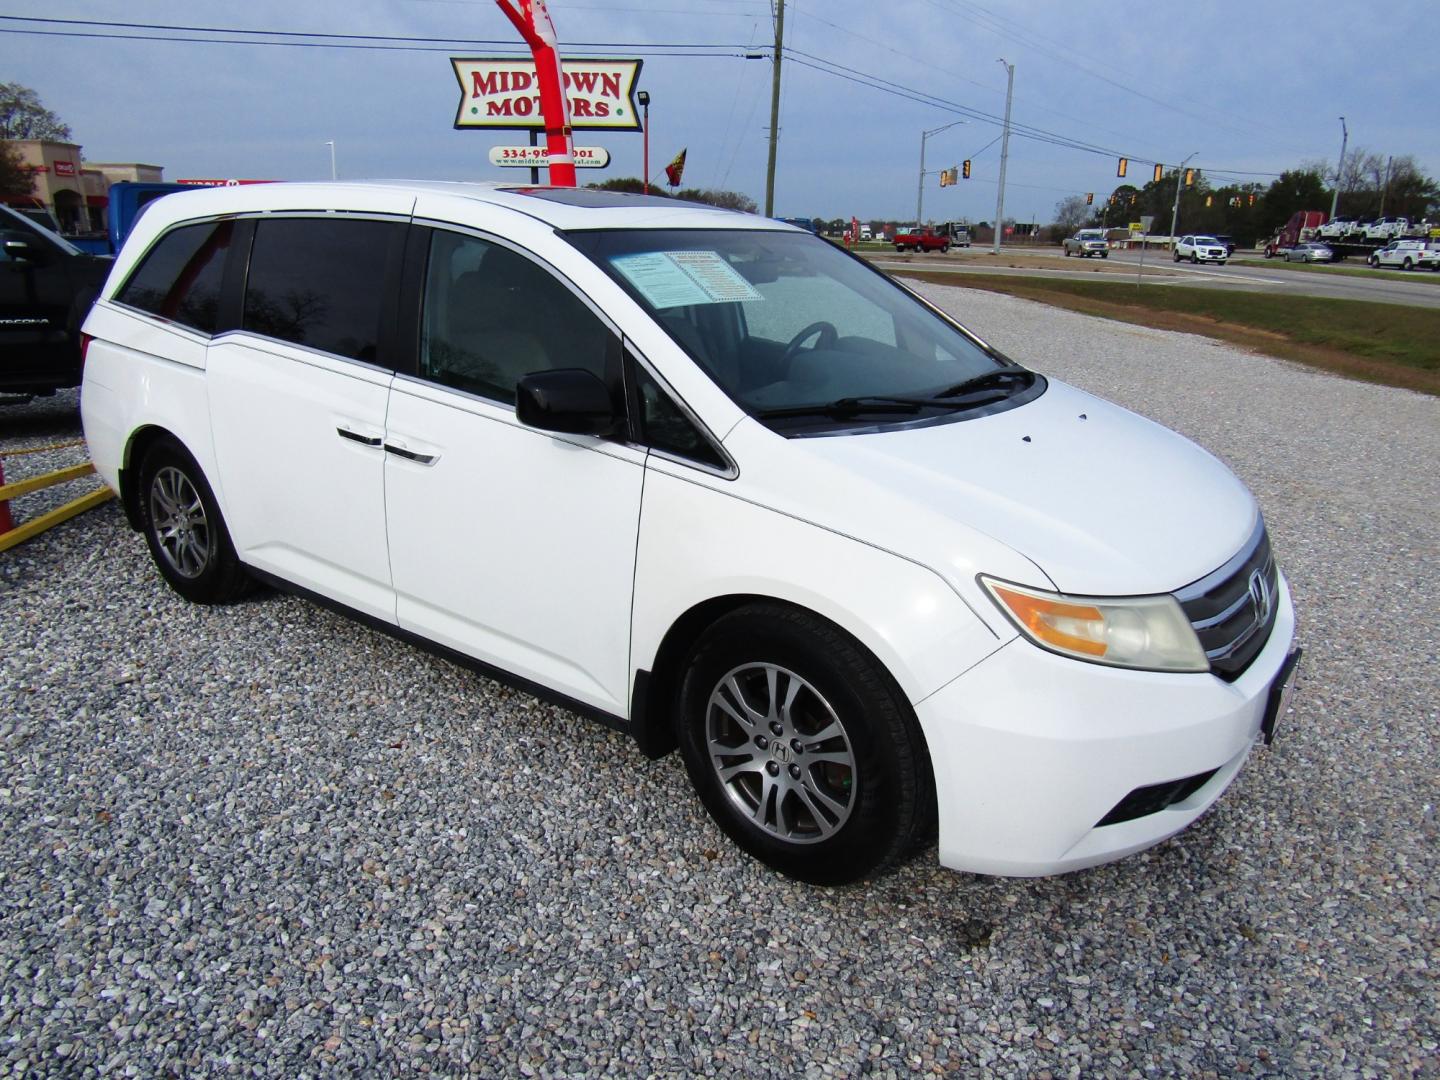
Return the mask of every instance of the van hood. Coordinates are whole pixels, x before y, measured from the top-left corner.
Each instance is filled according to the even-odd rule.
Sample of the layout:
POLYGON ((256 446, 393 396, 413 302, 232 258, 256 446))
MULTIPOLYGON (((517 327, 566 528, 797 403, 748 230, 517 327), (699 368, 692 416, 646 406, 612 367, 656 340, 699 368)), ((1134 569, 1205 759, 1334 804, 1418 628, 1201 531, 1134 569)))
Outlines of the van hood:
MULTIPOLYGON (((974 533, 982 534, 1030 560, 1059 591, 1079 595, 1114 596, 1170 592, 1206 575, 1235 554, 1252 535, 1259 507, 1245 486, 1218 460, 1184 437, 1126 410, 1054 379, 1044 394, 1026 405, 987 417, 915 428, 787 440, 792 450, 808 459, 806 473, 830 482, 810 486, 809 507, 795 509, 947 573, 972 565, 974 533)), ((979 572, 1003 574, 1004 570, 977 565, 979 572)))

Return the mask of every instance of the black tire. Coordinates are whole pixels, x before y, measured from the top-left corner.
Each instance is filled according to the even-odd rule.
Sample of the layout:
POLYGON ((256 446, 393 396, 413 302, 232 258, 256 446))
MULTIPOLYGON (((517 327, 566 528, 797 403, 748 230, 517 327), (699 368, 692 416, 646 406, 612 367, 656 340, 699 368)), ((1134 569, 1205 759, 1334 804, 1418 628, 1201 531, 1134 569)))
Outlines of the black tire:
POLYGON ((839 885, 878 874, 911 850, 934 822, 934 790, 928 757, 916 719, 899 687, 870 652, 839 628, 807 612, 777 603, 760 603, 739 609, 715 623, 691 652, 679 695, 676 736, 692 782, 711 817, 742 849, 781 873, 812 884, 839 885), (828 729, 839 733, 810 744, 802 739, 828 729), (721 780, 720 769, 737 769, 730 781, 721 780), (773 698, 786 698, 788 703, 777 709, 773 698), (824 761, 805 759, 823 753, 824 761))
POLYGON ((175 441, 167 439, 151 445, 140 465, 138 499, 142 529, 157 567, 169 586, 186 599, 201 604, 225 604, 241 598, 254 587, 237 556, 210 486, 193 458, 175 441))
POLYGON ((1064 248, 1064 257, 1068 258, 1072 254, 1071 250, 1067 247, 1064 248))
POLYGON ((1099 254, 1102 259, 1108 259, 1108 252, 1103 252, 1099 254))
POLYGON ((1409 271, 1413 269, 1414 264, 1411 258, 1407 257, 1404 261, 1402 267, 1405 271, 1409 271))
POLYGON ((1190 259, 1193 265, 1197 265, 1199 261, 1198 253, 1192 252, 1190 259))
POLYGON ((1181 260, 1181 257, 1177 249, 1176 251, 1173 252, 1173 261, 1178 264, 1181 260))

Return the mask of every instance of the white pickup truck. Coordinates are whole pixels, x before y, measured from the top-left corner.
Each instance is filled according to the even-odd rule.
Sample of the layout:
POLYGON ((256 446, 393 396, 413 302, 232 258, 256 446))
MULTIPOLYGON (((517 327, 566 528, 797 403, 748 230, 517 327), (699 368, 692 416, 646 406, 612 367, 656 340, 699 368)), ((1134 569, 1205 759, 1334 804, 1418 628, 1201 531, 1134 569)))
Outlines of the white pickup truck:
POLYGON ((1391 240, 1407 235, 1410 230, 1411 224, 1408 218, 1400 217, 1383 217, 1368 223, 1364 226, 1364 235, 1367 240, 1391 240))

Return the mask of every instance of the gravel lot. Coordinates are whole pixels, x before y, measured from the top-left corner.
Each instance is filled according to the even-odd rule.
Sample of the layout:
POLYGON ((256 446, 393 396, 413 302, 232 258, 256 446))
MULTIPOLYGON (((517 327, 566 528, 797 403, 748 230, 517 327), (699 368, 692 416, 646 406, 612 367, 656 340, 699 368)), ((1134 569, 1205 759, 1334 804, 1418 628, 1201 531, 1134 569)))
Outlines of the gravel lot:
MULTIPOLYGON (((1222 456, 1259 495, 1299 606, 1308 666, 1295 712, 1211 814, 1175 840, 1118 864, 1047 881, 981 879, 943 871, 925 854, 879 882, 833 891, 796 886, 744 859, 704 817, 676 758, 647 763, 624 738, 294 599, 268 594, 224 611, 189 606, 166 590, 113 502, 3 556, 0 569, 0 1073, 305 1076, 340 1073, 882 1075, 954 1071, 1002 1076, 1440 1076, 1440 830, 1437 825, 1440 640, 1440 400, 1328 377, 1196 338, 1105 322, 988 293, 924 288, 1014 357, 1173 425, 1222 456)), ((71 398, 0 411, 0 447, 58 441, 79 430, 71 398)))

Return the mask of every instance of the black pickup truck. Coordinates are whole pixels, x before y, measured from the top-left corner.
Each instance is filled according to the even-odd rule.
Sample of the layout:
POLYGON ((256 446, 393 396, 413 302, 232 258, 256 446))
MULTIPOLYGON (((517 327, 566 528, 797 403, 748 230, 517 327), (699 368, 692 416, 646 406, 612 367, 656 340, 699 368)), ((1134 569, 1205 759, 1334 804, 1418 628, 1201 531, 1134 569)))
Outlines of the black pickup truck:
POLYGON ((86 254, 53 232, 8 207, 0 206, 0 394, 50 394, 59 389, 80 385, 81 377, 80 328, 112 265, 112 258, 86 254))

